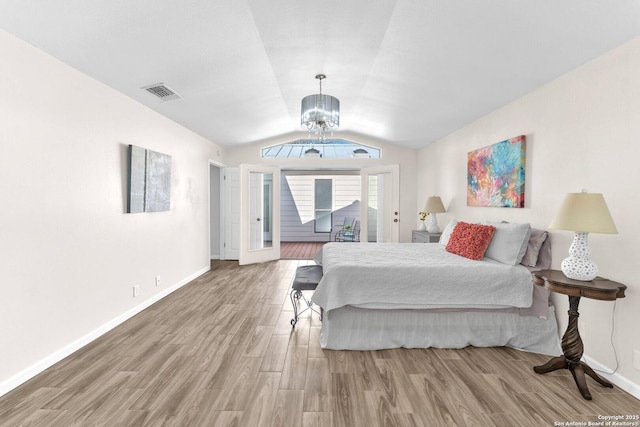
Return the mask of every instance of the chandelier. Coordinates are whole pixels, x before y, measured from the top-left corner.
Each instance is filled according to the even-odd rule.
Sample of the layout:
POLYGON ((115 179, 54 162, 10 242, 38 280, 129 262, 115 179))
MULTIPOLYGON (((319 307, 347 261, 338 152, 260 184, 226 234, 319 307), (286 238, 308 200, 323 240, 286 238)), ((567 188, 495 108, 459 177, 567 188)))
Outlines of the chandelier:
POLYGON ((314 77, 319 80, 319 94, 308 95, 302 99, 301 108, 301 125, 305 127, 309 133, 313 132, 319 135, 319 140, 324 143, 325 137, 325 133, 331 129, 339 127, 340 103, 338 99, 330 95, 322 94, 322 81, 327 76, 323 74, 318 74, 314 77))

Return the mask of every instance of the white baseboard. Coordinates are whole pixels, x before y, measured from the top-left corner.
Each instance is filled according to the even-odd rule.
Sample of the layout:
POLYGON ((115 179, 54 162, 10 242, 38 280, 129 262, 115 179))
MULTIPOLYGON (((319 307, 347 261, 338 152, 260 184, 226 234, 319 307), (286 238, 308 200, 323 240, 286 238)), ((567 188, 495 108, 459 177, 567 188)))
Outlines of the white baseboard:
POLYGON ((628 379, 622 376, 618 373, 611 374, 605 373, 611 371, 611 369, 601 364, 588 356, 583 356, 583 360, 602 377, 627 392, 636 398, 640 400, 640 385, 634 383, 628 379))
POLYGON ((137 314, 178 289, 210 270, 210 266, 207 266, 141 303, 124 313, 75 341, 27 368, 0 384, 0 396, 2 396, 35 376, 71 354, 137 314))

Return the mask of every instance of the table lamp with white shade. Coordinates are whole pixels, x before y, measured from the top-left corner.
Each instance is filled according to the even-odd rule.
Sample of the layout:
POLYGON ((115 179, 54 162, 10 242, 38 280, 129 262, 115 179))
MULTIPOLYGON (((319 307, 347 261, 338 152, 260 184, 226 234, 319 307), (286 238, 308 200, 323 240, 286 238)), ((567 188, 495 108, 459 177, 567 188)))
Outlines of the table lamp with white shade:
POLYGON ((436 214, 446 212, 444 206, 440 197, 436 196, 432 196, 427 199, 424 210, 428 215, 429 219, 429 223, 427 226, 427 231, 430 233, 439 233, 440 231, 437 221, 436 214))
POLYGON ((598 271, 597 267, 589 258, 588 233, 618 234, 617 230, 602 194, 598 193, 589 193, 584 190, 580 193, 568 193, 555 217, 548 228, 575 231, 574 239, 569 250, 569 257, 563 260, 561 264, 561 270, 567 278, 584 281, 592 281, 597 275, 598 271))

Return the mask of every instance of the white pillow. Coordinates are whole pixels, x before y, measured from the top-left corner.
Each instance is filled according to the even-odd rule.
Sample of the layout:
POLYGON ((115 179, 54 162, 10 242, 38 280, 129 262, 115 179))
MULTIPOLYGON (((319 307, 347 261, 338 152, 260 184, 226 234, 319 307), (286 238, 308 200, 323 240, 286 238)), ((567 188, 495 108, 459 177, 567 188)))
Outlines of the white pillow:
POLYGON ((493 237, 485 253, 485 256, 505 264, 512 265, 516 265, 520 263, 526 251, 529 238, 531 234, 531 226, 527 223, 497 223, 489 222, 488 224, 496 227, 493 237))
POLYGON ((450 237, 453 230, 457 224, 458 221, 456 219, 452 219, 447 225, 443 231, 440 237, 439 242, 441 245, 446 246, 448 243, 450 237))

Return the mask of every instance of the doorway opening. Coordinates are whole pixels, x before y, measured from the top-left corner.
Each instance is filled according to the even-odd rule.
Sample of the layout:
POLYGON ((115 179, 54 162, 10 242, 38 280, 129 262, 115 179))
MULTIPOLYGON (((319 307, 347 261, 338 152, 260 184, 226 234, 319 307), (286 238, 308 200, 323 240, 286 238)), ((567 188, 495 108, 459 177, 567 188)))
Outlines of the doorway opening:
POLYGON ((344 222, 345 216, 359 220, 361 208, 361 179, 359 170, 297 170, 289 169, 281 171, 280 192, 281 216, 280 241, 290 243, 323 243, 334 241, 336 233, 344 222))
POLYGON ((391 242, 398 242, 398 208, 399 202, 398 165, 356 169, 282 169, 264 166, 240 165, 240 168, 225 168, 224 188, 222 197, 226 205, 223 217, 226 224, 224 228, 226 247, 231 242, 246 241, 246 257, 230 256, 227 248, 223 249, 221 259, 240 259, 241 263, 262 262, 253 255, 274 254, 286 259, 311 259, 320 245, 329 242, 391 242), (245 177, 242 190, 240 176, 243 169, 245 177), (246 207, 246 212, 240 208, 241 204, 246 207))

